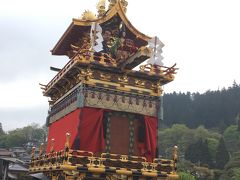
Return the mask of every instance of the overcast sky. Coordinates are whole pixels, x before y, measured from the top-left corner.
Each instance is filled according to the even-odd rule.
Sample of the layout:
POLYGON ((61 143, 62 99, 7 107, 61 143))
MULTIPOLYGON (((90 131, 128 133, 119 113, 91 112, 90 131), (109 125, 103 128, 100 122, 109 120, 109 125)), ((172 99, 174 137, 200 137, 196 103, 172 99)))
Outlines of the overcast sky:
MULTIPOLYGON (((157 35, 165 45, 163 49, 164 65, 171 66, 175 63, 180 68, 174 82, 169 84, 164 87, 165 92, 181 91, 182 92, 199 92, 203 93, 208 90, 216 90, 231 86, 234 80, 240 84, 240 73, 239 69, 240 53, 239 49, 240 39, 240 0, 234 0, 128 0, 129 4, 128 9, 127 16, 131 22, 138 30, 147 35, 152 36, 157 35)), ((87 9, 95 11, 95 6, 98 0, 70 0, 66 1, 60 0, 0 0, 0 83, 0 121, 5 131, 25 126, 34 122, 43 125, 47 115, 48 105, 47 98, 42 96, 38 83, 47 84, 56 73, 49 70, 50 66, 61 67, 69 60, 65 57, 55 57, 51 56, 50 51, 52 49, 71 22, 73 17, 76 18, 80 17, 83 11, 87 9)))

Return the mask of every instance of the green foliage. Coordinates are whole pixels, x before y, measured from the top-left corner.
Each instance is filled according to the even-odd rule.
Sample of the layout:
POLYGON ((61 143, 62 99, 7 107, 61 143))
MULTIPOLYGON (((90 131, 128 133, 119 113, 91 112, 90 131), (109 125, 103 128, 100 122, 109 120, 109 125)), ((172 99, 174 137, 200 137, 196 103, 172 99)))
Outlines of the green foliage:
POLYGON ((226 164, 224 169, 227 170, 235 168, 240 168, 240 152, 235 152, 237 153, 234 153, 232 157, 228 163, 226 164))
POLYGON ((237 153, 234 153, 232 157, 226 165, 225 165, 224 169, 224 173, 221 175, 220 180, 232 179, 237 180, 239 179, 240 171, 240 152, 235 152, 237 153))
MULTIPOLYGON (((179 149, 179 156, 181 157, 185 154, 186 156, 190 155, 187 153, 185 153, 186 149, 188 148, 190 144, 193 144, 199 141, 200 139, 204 141, 207 141, 208 151, 210 153, 210 157, 215 157, 215 154, 219 139, 222 137, 219 133, 213 132, 204 128, 205 127, 201 126, 196 129, 191 129, 184 125, 179 124, 175 124, 170 128, 162 129, 159 133, 159 137, 161 137, 161 139, 160 143, 161 147, 160 151, 163 156, 169 158, 171 158, 172 146, 177 145, 179 149)), ((188 152, 191 154, 193 152, 188 152)))
POLYGON ((184 172, 180 172, 179 174, 178 172, 179 178, 179 180, 195 180, 195 177, 192 175, 188 173, 184 172))
POLYGON ((233 170, 233 175, 232 180, 240 180, 240 168, 237 168, 233 170))
POLYGON ((208 128, 213 128, 217 127, 220 130, 224 130, 228 126, 237 123, 235 119, 237 114, 240 113, 240 86, 235 82, 232 86, 227 89, 224 89, 216 91, 208 91, 203 94, 195 93, 176 93, 176 92, 169 94, 164 94, 164 119, 166 124, 170 126, 174 124, 186 124, 188 127, 195 128, 201 125, 208 128))
POLYGON ((214 180, 220 180, 220 177, 223 175, 224 171, 219 169, 213 169, 214 176, 214 180))
POLYGON ((0 136, 4 135, 5 133, 2 128, 2 124, 0 122, 0 136))
POLYGON ((225 165, 229 160, 230 156, 229 158, 229 154, 226 148, 225 143, 223 138, 221 138, 219 142, 219 144, 217 148, 216 155, 216 167, 220 169, 223 169, 225 165))
MULTIPOLYGON (((185 173, 194 177, 194 179, 201 180, 213 180, 215 175, 213 170, 210 169, 206 167, 201 167, 197 166, 190 162, 186 160, 181 160, 178 164, 178 174, 181 175, 181 173, 185 173)), ((182 179, 184 179, 183 177, 182 179)), ((180 178, 181 180, 181 177, 180 178)))
POLYGON ((210 169, 206 167, 202 167, 196 166, 194 168, 194 174, 193 174, 196 178, 198 180, 213 180, 214 178, 214 174, 213 170, 210 169))
POLYGON ((172 148, 174 145, 178 145, 179 151, 179 152, 183 152, 185 151, 185 147, 190 143, 188 142, 193 142, 193 131, 184 125, 183 125, 178 124, 174 125, 170 128, 165 129, 161 131, 160 130, 159 137, 161 137, 161 148, 160 150, 164 156, 168 157, 171 156, 171 152, 172 148))
POLYGON ((216 151, 219 143, 218 139, 212 138, 207 138, 208 145, 209 151, 211 155, 211 158, 212 156, 214 160, 216 156, 216 151))
POLYGON ((0 136, 0 146, 5 147, 23 146, 29 142, 31 142, 35 144, 35 145, 39 145, 40 143, 45 142, 46 136, 46 131, 44 128, 40 127, 36 124, 31 124, 33 125, 25 126, 27 127, 20 128, 10 131, 6 134, 2 136, 0 136))
POLYGON ((189 145, 185 152, 185 157, 188 161, 189 160, 194 163, 201 165, 205 165, 205 164, 211 167, 213 166, 213 163, 211 155, 209 151, 207 140, 205 140, 199 139, 198 141, 194 143, 189 145))
POLYGON ((177 166, 177 171, 180 172, 184 172, 188 173, 193 172, 193 170, 195 165, 189 161, 183 159, 183 160, 178 161, 177 166))
POLYGON ((0 147, 4 147, 2 148, 6 147, 6 141, 7 135, 5 133, 4 135, 0 135, 0 147))
POLYGON ((7 147, 20 146, 21 146, 27 142, 27 139, 24 133, 21 129, 15 129, 17 130, 9 131, 9 132, 6 138, 6 142, 5 143, 7 147))
POLYGON ((238 128, 236 125, 232 125, 230 126, 225 130, 223 135, 224 135, 225 142, 228 150, 231 154, 234 152, 238 151, 240 148, 240 131, 239 133, 238 128))

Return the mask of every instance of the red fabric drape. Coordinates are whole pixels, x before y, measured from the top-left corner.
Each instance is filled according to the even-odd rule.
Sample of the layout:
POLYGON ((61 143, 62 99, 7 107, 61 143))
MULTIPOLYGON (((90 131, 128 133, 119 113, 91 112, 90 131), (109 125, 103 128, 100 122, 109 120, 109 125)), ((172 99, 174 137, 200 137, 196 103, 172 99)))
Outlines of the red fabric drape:
POLYGON ((105 146, 104 138, 103 125, 103 117, 104 109, 90 108, 85 107, 81 112, 82 113, 80 116, 79 134, 80 138, 80 150, 89 151, 96 153, 97 152, 101 152, 104 150, 105 146))
POLYGON ((144 143, 138 143, 139 150, 141 155, 146 157, 149 162, 152 162, 153 158, 155 158, 156 154, 157 138, 157 119, 156 117, 144 116, 145 128, 145 138, 144 143))
POLYGON ((51 144, 51 139, 55 139, 54 147, 55 151, 63 150, 66 140, 66 134, 67 132, 71 134, 70 143, 70 147, 73 147, 74 142, 79 143, 80 150, 89 151, 96 153, 97 152, 102 152, 105 147, 103 127, 103 115, 104 111, 103 109, 91 108, 86 107, 84 108, 78 109, 72 112, 55 122, 50 125, 48 135, 48 142, 46 152, 49 153, 51 144), (74 141, 77 139, 77 142, 74 141))
POLYGON ((73 143, 78 131, 77 126, 78 128, 79 119, 79 115, 81 111, 82 110, 78 109, 74 111, 65 116, 59 120, 53 123, 49 126, 48 137, 48 141, 46 150, 47 154, 50 150, 51 143, 51 139, 55 139, 54 147, 55 151, 63 150, 66 140, 66 133, 71 133, 70 144, 71 147, 73 143))

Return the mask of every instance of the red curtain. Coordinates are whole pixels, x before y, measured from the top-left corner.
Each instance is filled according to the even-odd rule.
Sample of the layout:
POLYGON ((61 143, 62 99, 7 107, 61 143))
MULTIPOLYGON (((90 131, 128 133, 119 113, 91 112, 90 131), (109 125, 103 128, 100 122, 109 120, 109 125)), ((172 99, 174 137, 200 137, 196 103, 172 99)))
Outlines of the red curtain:
POLYGON ((94 152, 94 153, 103 151, 105 147, 103 127, 103 115, 104 111, 103 109, 91 108, 86 107, 84 108, 78 109, 72 112, 55 122, 50 125, 48 135, 48 142, 46 152, 49 153, 51 144, 51 139, 55 139, 54 148, 55 151, 63 150, 66 140, 66 134, 67 132, 71 134, 70 143, 70 147, 74 148, 76 144, 80 144, 76 147, 81 150, 94 152))
POLYGON ((152 162, 152 161, 156 156, 157 137, 157 119, 156 117, 144 116, 145 128, 145 136, 144 143, 138 143, 139 150, 141 155, 146 157, 147 159, 147 161, 152 162))
POLYGON ((78 131, 79 115, 81 111, 81 109, 78 109, 74 111, 65 116, 57 121, 56 121, 49 126, 48 137, 46 152, 48 153, 50 150, 51 143, 51 139, 55 139, 54 148, 55 151, 63 150, 65 145, 66 139, 66 133, 71 133, 70 144, 71 147, 73 143, 78 131))
POLYGON ((80 145, 80 149, 82 150, 94 152, 94 153, 103 151, 105 147, 104 137, 103 126, 103 117, 104 109, 90 108, 84 107, 81 113, 79 129, 80 145))

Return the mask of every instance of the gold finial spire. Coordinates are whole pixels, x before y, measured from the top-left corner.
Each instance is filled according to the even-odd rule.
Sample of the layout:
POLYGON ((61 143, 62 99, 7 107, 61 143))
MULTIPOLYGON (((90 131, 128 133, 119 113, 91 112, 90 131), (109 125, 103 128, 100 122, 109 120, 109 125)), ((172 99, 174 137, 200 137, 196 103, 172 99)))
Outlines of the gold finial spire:
POLYGON ((50 152, 51 153, 55 152, 54 151, 54 147, 55 139, 51 139, 50 152))
POLYGON ((36 149, 37 148, 33 147, 32 148, 31 158, 34 159, 35 155, 35 151, 36 149))
POLYGON ((173 148, 173 161, 174 173, 176 173, 177 168, 177 164, 176 166, 178 159, 178 154, 177 149, 178 151, 178 146, 175 145, 173 148))
POLYGON ((88 10, 85 10, 81 17, 82 20, 93 20, 97 19, 94 13, 88 10))
POLYGON ((109 2, 109 7, 107 8, 111 9, 118 1, 120 1, 120 2, 123 7, 125 13, 127 11, 127 7, 128 3, 127 0, 112 0, 108 0, 109 2))
POLYGON ((43 148, 44 144, 42 143, 41 143, 39 152, 39 156, 42 156, 43 152, 43 148))
POLYGON ((66 133, 66 139, 65 148, 70 148, 70 135, 71 137, 70 133, 66 133))
POLYGON ((123 7, 124 12, 126 13, 127 9, 128 3, 126 0, 122 0, 120 1, 123 7))
POLYGON ((101 16, 102 18, 105 12, 106 12, 105 8, 106 2, 106 0, 99 0, 98 5, 97 3, 98 15, 99 19, 101 16))
POLYGON ((109 1, 109 5, 108 9, 110 9, 116 4, 117 0, 107 0, 109 1))

